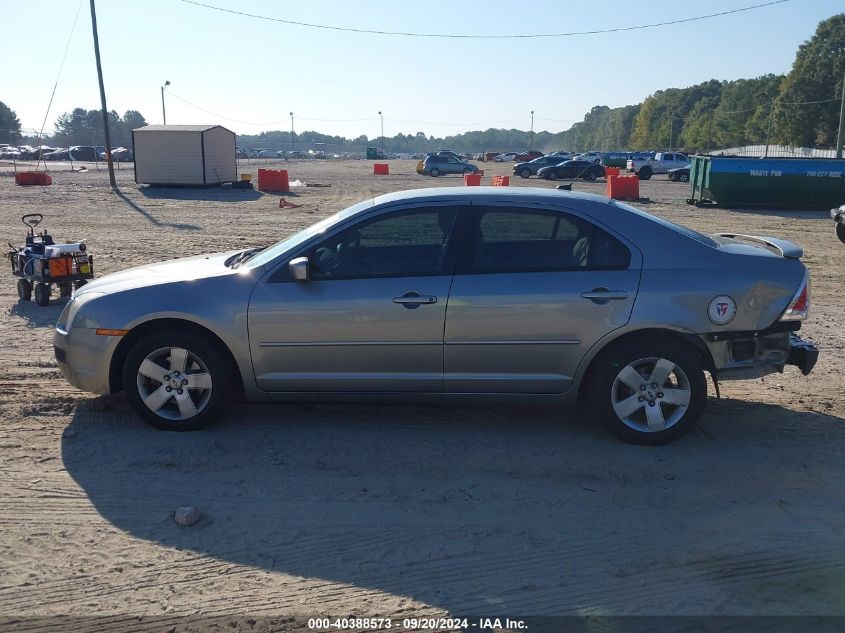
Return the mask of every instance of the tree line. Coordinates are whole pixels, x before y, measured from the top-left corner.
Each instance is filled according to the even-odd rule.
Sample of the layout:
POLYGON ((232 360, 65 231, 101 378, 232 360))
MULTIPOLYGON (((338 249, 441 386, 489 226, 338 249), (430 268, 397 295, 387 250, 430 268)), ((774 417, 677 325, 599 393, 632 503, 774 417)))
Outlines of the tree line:
MULTIPOLYGON (((612 108, 603 105, 593 107, 580 122, 559 134, 543 131, 532 134, 526 130, 493 128, 442 137, 427 136, 424 132, 383 138, 384 151, 394 153, 433 151, 446 148, 461 152, 523 150, 531 147, 545 151, 626 150, 677 148, 700 151, 768 142, 801 147, 831 147, 836 143, 845 63, 845 14, 838 14, 820 23, 813 37, 800 46, 790 73, 780 75, 770 74, 755 78, 730 81, 711 80, 689 87, 657 91, 638 104, 612 108)), ((318 149, 322 146, 331 151, 361 151, 368 146, 382 146, 382 139, 363 135, 353 139, 310 131, 295 133, 276 130, 252 135, 239 135, 238 142, 242 146, 278 149, 318 149)), ((100 111, 78 108, 59 116, 55 124, 56 133, 48 139, 54 145, 102 145, 102 122, 100 111)), ((130 109, 121 117, 114 111, 108 113, 113 145, 131 145, 131 129, 146 125, 143 115, 130 109)), ((14 112, 0 101, 0 142, 5 142, 5 132, 20 135, 20 125, 14 112)))

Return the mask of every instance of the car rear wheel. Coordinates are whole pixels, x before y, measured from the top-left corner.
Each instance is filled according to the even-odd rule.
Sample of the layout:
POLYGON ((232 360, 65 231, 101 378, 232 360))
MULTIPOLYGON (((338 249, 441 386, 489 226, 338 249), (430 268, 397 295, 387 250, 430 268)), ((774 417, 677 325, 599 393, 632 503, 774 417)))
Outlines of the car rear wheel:
POLYGON ((474 170, 470 168, 465 168, 463 172, 463 173, 465 176, 474 173, 474 170))
POLYGON ((596 175, 593 171, 589 171, 584 174, 583 174, 582 178, 586 181, 595 181, 596 179, 596 175))
POLYGON ((549 180, 555 180, 557 175, 556 172, 550 171, 544 173, 544 179, 549 180))
POLYGON ((623 345, 609 352, 607 356, 599 359, 600 365, 591 382, 591 401, 596 413, 608 430, 622 440, 630 443, 656 445, 668 443, 691 430, 703 411, 707 396, 706 378, 700 361, 692 352, 652 339, 623 345))
POLYGON ((123 382, 130 404, 142 419, 158 429, 183 431, 200 429, 210 424, 227 400, 228 386, 233 381, 226 359, 217 345, 192 332, 176 330, 171 334, 155 334, 140 339, 128 353, 124 367, 123 382))
POLYGON ((437 177, 441 174, 440 173, 439 169, 435 168, 432 168, 430 171, 430 175, 433 177, 437 177))
POLYGON ((523 169, 519 171, 519 176, 523 178, 530 178, 532 172, 528 169, 523 169))

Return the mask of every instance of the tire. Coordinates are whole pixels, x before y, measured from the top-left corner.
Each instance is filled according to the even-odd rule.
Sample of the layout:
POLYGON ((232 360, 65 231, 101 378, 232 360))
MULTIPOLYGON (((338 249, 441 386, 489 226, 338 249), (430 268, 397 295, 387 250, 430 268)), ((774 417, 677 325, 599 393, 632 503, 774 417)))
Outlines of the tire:
POLYGON ((592 182, 596 180, 596 175, 593 171, 588 171, 582 176, 583 180, 592 182))
POLYGON ((645 338, 619 345, 597 359, 600 364, 592 377, 590 388, 590 399, 592 408, 607 430, 628 443, 651 445, 666 444, 689 432, 699 419, 706 403, 707 387, 701 362, 696 355, 682 347, 653 338, 645 338), (662 375, 650 380, 656 370, 662 375))
POLYGON ((522 169, 524 170, 520 170, 518 175, 523 178, 528 179, 526 178, 530 178, 532 172, 528 169, 522 169))
POLYGON ((683 173, 678 176, 677 180, 681 182, 689 182, 689 174, 688 174, 683 173))
POLYGON ((176 329, 170 333, 152 334, 141 339, 129 350, 123 369, 123 383, 130 405, 145 422, 159 429, 177 431, 197 430, 208 426, 228 401, 231 367, 219 346, 205 337, 189 331, 176 329), (191 378, 198 375, 203 378, 191 378))
POLYGON ((19 279, 17 283, 17 288, 19 299, 25 301, 30 301, 32 297, 32 285, 30 281, 26 279, 19 279))
POLYGON ((651 167, 642 167, 638 173, 639 180, 649 180, 653 173, 651 167))
POLYGON ((845 224, 838 222, 836 224, 836 234, 839 240, 843 243, 845 243, 845 224))
POLYGON ((38 283, 35 285, 34 292, 35 300, 36 304, 42 307, 49 305, 51 291, 49 285, 42 283, 38 283))
POLYGON ((430 176, 434 177, 438 177, 440 174, 440 173, 439 169, 435 168, 434 168, 430 170, 430 176))
POLYGON ((544 179, 549 180, 555 180, 557 175, 554 171, 549 171, 544 173, 544 179))

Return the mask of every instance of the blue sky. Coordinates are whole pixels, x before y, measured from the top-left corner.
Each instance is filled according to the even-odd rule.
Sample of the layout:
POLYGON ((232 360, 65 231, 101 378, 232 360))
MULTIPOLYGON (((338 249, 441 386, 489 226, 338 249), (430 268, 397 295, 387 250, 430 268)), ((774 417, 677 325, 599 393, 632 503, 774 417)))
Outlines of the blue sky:
MULTIPOLYGON (((789 71, 797 47, 812 35, 819 21, 845 9, 845 1, 799 0, 724 17, 631 32, 530 40, 456 40, 367 35, 310 29, 225 14, 173 0, 97 0, 97 13, 109 110, 139 109, 151 123, 161 123, 160 86, 168 79, 167 123, 219 123, 242 134, 290 127, 289 111, 294 111, 297 132, 308 129, 347 136, 379 136, 378 110, 384 111, 386 134, 426 132, 437 136, 486 127, 529 128, 530 109, 536 112, 535 130, 561 131, 596 105, 618 106, 637 102, 656 90, 691 85, 711 78, 732 79, 789 71), (213 113, 198 111, 177 96, 213 113)), ((205 0, 209 4, 286 19, 369 29, 456 33, 538 33, 613 28, 684 18, 757 4, 762 0, 710 0, 704 3, 657 0, 640 2, 610 0, 450 1, 311 0, 296 2, 265 0, 205 0)), ((4 2, 4 50, 17 52, 4 71, 0 99, 16 111, 24 128, 40 128, 79 0, 40 0, 36 2, 4 2)), ((59 114, 76 106, 99 108, 88 0, 84 0, 47 123, 49 130, 59 114)))

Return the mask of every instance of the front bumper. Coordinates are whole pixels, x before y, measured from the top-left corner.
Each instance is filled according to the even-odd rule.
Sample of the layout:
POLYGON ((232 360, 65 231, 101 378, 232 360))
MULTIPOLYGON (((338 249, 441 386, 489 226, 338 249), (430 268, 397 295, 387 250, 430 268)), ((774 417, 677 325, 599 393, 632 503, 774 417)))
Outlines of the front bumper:
POLYGON ((97 335, 95 329, 75 327, 66 331, 58 327, 54 331, 53 345, 55 357, 61 373, 70 384, 83 391, 101 394, 109 394, 109 373, 110 359, 120 337, 97 335))
POLYGON ((794 333, 790 335, 789 345, 790 349, 786 364, 796 366, 801 370, 804 375, 808 375, 814 367, 818 359, 819 352, 815 345, 802 339, 794 333))

